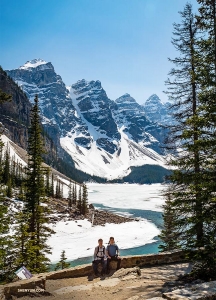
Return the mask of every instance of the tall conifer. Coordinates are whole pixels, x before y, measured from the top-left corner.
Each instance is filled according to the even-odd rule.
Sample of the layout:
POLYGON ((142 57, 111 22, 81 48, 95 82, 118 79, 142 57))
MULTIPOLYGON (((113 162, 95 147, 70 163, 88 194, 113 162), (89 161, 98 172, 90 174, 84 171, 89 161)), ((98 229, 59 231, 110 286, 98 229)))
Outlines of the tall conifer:
POLYGON ((81 211, 84 216, 88 211, 88 195, 87 188, 86 184, 83 184, 83 191, 82 200, 81 211))
POLYGON ((203 192, 201 187, 202 179, 201 151, 198 146, 201 138, 200 126, 200 120, 198 111, 200 104, 197 96, 199 88, 197 76, 198 61, 197 56, 197 27, 191 4, 186 4, 184 10, 180 13, 182 20, 180 24, 174 24, 174 29, 172 42, 174 46, 179 53, 179 56, 170 60, 175 66, 169 73, 170 77, 166 82, 168 89, 167 93, 170 100, 174 102, 172 109, 175 120, 175 123, 169 128, 170 132, 167 145, 169 150, 173 150, 174 156, 169 163, 176 168, 170 178, 172 183, 172 203, 169 202, 179 214, 180 218, 175 224, 175 231, 179 230, 182 239, 181 246, 188 250, 194 248, 203 246, 203 192))
POLYGON ((43 142, 41 134, 40 119, 38 102, 38 98, 36 94, 33 109, 32 107, 31 124, 29 135, 28 154, 29 155, 26 185, 27 190, 26 195, 26 203, 25 208, 30 216, 29 221, 29 228, 30 238, 27 244, 27 265, 30 271, 35 272, 42 272, 46 271, 49 260, 45 255, 50 253, 50 247, 45 243, 52 232, 47 226, 48 220, 47 213, 47 206, 43 205, 45 195, 44 170, 42 166, 42 154, 44 153, 43 146, 43 142))

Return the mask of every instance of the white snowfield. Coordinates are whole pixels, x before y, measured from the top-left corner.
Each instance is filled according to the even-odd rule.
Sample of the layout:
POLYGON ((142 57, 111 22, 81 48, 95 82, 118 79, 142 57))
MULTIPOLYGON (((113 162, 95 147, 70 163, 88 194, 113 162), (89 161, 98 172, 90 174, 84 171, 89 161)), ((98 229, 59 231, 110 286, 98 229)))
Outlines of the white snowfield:
POLYGON ((145 220, 143 220, 118 224, 107 224, 104 226, 99 226, 91 227, 91 223, 86 220, 80 220, 76 222, 74 221, 70 221, 66 222, 62 221, 57 223, 56 226, 51 226, 57 233, 50 238, 49 237, 48 243, 52 248, 52 254, 48 256, 53 263, 59 261, 62 250, 65 250, 68 260, 74 260, 78 258, 93 256, 94 250, 98 243, 97 242, 99 238, 103 239, 105 246, 108 242, 110 236, 114 236, 118 245, 119 245, 120 249, 126 249, 140 246, 154 242, 153 238, 159 234, 159 229, 153 224, 145 220))
POLYGON ((13 146, 13 142, 6 136, 3 134, 2 136, 1 134, 1 139, 4 144, 3 148, 3 152, 7 151, 8 148, 10 157, 14 159, 14 161, 20 163, 24 168, 27 165, 25 161, 20 157, 13 146))

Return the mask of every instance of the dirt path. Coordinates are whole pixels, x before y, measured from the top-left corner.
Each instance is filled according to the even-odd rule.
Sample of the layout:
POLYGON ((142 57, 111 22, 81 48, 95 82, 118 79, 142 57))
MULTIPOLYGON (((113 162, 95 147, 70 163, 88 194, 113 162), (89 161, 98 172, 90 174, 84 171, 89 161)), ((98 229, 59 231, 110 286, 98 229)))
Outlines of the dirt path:
MULTIPOLYGON (((48 280, 46 283, 46 291, 47 295, 34 295, 39 296, 40 300, 67 300, 71 299, 80 300, 104 300, 102 299, 111 300, 126 300, 149 299, 162 296, 162 292, 169 291, 179 283, 175 282, 178 275, 188 272, 189 268, 189 263, 179 263, 177 264, 165 265, 156 267, 142 268, 140 276, 133 272, 126 274, 128 269, 122 269, 117 272, 108 275, 102 278, 94 278, 91 276, 87 277, 71 278, 56 280, 48 280)), ((23 300, 29 300, 31 295, 20 298, 23 300)))

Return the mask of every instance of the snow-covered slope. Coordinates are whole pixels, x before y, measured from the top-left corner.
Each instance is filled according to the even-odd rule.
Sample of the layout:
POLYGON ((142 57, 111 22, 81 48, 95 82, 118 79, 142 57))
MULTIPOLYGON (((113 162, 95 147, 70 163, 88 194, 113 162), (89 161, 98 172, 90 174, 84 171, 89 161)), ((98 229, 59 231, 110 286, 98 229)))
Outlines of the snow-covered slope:
POLYGON ((32 102, 37 93, 39 97, 39 103, 45 129, 52 138, 58 139, 62 146, 72 157, 77 168, 89 174, 111 179, 127 175, 130 171, 130 166, 140 166, 145 164, 160 165, 164 166, 164 162, 163 153, 160 146, 164 137, 164 132, 161 126, 152 122, 147 117, 144 107, 140 105, 128 93, 114 101, 110 100, 102 86, 100 81, 91 81, 81 80, 67 88, 59 75, 57 75, 52 64, 40 59, 35 59, 29 61, 19 68, 7 72, 21 87, 32 102))
MULTIPOLYGON (((77 116, 81 118, 83 123, 87 125, 89 136, 73 128, 66 136, 61 138, 61 145, 73 158, 76 162, 78 168, 88 173, 104 177, 111 179, 127 175, 130 171, 130 166, 140 166, 146 164, 164 165, 164 158, 151 148, 147 148, 145 144, 149 146, 151 142, 157 142, 155 138, 148 133, 142 135, 142 139, 136 141, 128 131, 128 126, 132 121, 128 122, 127 118, 121 120, 120 114, 129 109, 118 108, 118 104, 108 98, 99 81, 89 81, 81 80, 69 88, 72 101, 77 113, 77 116)), ((150 124, 143 115, 147 126, 150 124)), ((135 107, 140 105, 135 104, 135 107)))
MULTIPOLYGON (((3 150, 3 154, 7 151, 8 151, 10 158, 17 164, 21 165, 23 168, 27 166, 28 158, 27 151, 17 145, 13 142, 5 135, 4 134, 0 136, 1 141, 4 143, 3 150)), ((68 197, 68 193, 69 189, 70 179, 66 176, 54 169, 44 163, 43 166, 51 168, 52 172, 54 176, 54 190, 58 179, 62 183, 63 191, 63 195, 66 199, 68 197)))

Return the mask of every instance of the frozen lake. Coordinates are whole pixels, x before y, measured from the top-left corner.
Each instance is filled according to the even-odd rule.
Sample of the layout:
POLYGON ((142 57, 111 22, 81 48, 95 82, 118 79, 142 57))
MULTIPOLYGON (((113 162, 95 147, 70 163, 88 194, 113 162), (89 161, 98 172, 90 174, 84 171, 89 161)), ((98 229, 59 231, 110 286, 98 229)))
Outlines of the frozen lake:
POLYGON ((62 222, 57 223, 53 228, 57 233, 49 239, 49 243, 53 248, 52 253, 49 257, 53 263, 58 262, 62 250, 66 250, 66 257, 71 260, 73 265, 90 262, 92 259, 94 248, 97 244, 98 238, 103 238, 105 245, 108 241, 110 236, 114 236, 120 250, 121 255, 156 253, 158 250, 158 241, 157 237, 160 232, 162 221, 162 207, 164 200, 162 192, 166 186, 159 184, 146 185, 130 184, 97 184, 91 183, 87 185, 88 187, 88 199, 96 208, 110 211, 117 214, 139 218, 141 220, 132 222, 119 224, 107 224, 104 226, 97 226, 91 227, 91 224, 87 220, 62 222))

